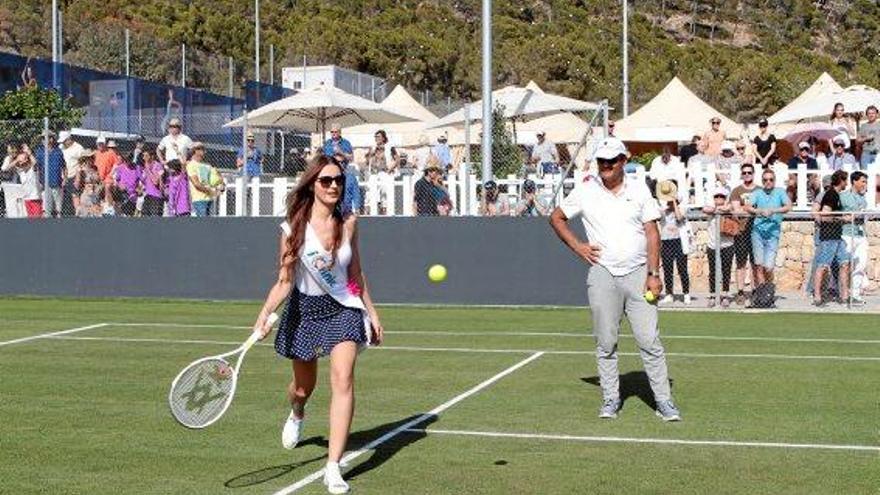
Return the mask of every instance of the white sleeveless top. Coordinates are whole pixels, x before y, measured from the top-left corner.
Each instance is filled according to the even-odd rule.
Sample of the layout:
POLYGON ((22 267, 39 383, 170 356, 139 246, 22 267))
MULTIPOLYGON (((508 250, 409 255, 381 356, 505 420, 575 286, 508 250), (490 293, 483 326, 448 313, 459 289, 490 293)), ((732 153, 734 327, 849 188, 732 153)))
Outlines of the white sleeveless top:
MULTIPOLYGON (((344 237, 343 241, 338 250, 336 260, 331 270, 331 274, 339 280, 348 281, 348 268, 350 264, 352 256, 352 252, 350 240, 344 237)), ((298 290, 302 294, 312 296, 319 296, 328 294, 319 284, 312 275, 300 266, 297 268, 295 276, 295 284, 298 290)), ((332 253, 325 250, 322 243, 310 223, 307 223, 304 242, 298 254, 302 256, 306 246, 319 246, 328 261, 332 259, 332 253)), ((292 232, 288 223, 286 221, 281 224, 281 228, 288 237, 292 232)))

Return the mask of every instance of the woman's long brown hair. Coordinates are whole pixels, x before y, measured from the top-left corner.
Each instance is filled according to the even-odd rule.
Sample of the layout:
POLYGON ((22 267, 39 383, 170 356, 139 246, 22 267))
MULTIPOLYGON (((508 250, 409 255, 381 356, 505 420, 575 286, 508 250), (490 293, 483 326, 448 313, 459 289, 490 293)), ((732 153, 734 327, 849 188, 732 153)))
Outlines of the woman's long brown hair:
MULTIPOLYGON (((322 155, 315 159, 303 174, 297 187, 288 194, 286 201, 286 220, 292 232, 286 239, 286 248, 280 259, 280 281, 293 281, 300 250, 304 244, 307 225, 310 219, 315 197, 314 188, 321 171, 325 166, 333 165, 339 168, 340 173, 344 174, 344 170, 334 158, 322 155)), ((332 215, 335 220, 332 253, 334 262, 343 237, 343 224, 344 220, 340 204, 344 195, 344 185, 340 188, 339 199, 332 215)))

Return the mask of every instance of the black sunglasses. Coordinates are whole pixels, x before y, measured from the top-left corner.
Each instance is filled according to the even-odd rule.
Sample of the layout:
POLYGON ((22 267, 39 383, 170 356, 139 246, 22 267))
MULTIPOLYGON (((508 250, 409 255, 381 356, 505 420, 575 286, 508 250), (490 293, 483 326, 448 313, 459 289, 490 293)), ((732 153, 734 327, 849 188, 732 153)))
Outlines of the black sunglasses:
POLYGON ((345 179, 344 175, 337 175, 335 176, 322 176, 317 178, 317 182, 321 184, 321 186, 325 188, 329 188, 333 182, 339 187, 341 187, 345 184, 345 179))
POLYGON ((761 179, 765 182, 775 182, 775 177, 764 177, 761 179))
POLYGON ((614 165, 618 162, 617 158, 610 159, 598 158, 597 159, 597 164, 601 166, 602 165, 614 165))
POLYGON ((742 170, 741 175, 749 175, 749 176, 753 175, 753 172, 751 171, 743 171, 742 170))

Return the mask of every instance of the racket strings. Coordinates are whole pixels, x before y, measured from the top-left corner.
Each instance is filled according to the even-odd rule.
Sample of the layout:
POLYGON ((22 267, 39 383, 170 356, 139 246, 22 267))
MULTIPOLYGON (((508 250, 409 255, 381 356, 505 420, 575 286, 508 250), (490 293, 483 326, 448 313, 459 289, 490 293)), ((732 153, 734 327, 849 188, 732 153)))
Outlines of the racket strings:
POLYGON ((218 418, 224 411, 230 395, 233 391, 235 378, 234 368, 226 361, 220 358, 215 358, 193 364, 183 371, 173 387, 170 398, 171 410, 176 419, 183 425, 196 428, 205 426, 218 418))

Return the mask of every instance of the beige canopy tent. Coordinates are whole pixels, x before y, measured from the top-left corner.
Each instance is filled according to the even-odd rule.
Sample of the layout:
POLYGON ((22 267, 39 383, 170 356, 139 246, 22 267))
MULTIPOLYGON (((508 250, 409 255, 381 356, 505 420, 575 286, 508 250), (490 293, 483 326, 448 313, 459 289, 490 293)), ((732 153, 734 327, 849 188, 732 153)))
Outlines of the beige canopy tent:
POLYGON ((721 128, 729 138, 738 138, 742 132, 742 126, 719 112, 701 99, 682 83, 682 81, 675 76, 655 97, 632 114, 616 123, 615 136, 624 141, 631 142, 664 143, 689 141, 695 135, 700 135, 710 128, 710 119, 718 116, 721 120, 721 128))
MULTIPOLYGON (((768 122, 772 124, 778 124, 788 121, 787 115, 791 114, 793 110, 803 106, 803 105, 816 99, 827 95, 842 91, 843 89, 827 72, 823 72, 815 82, 811 86, 781 109, 768 118, 768 122)), ((830 109, 825 113, 830 114, 830 109)))

